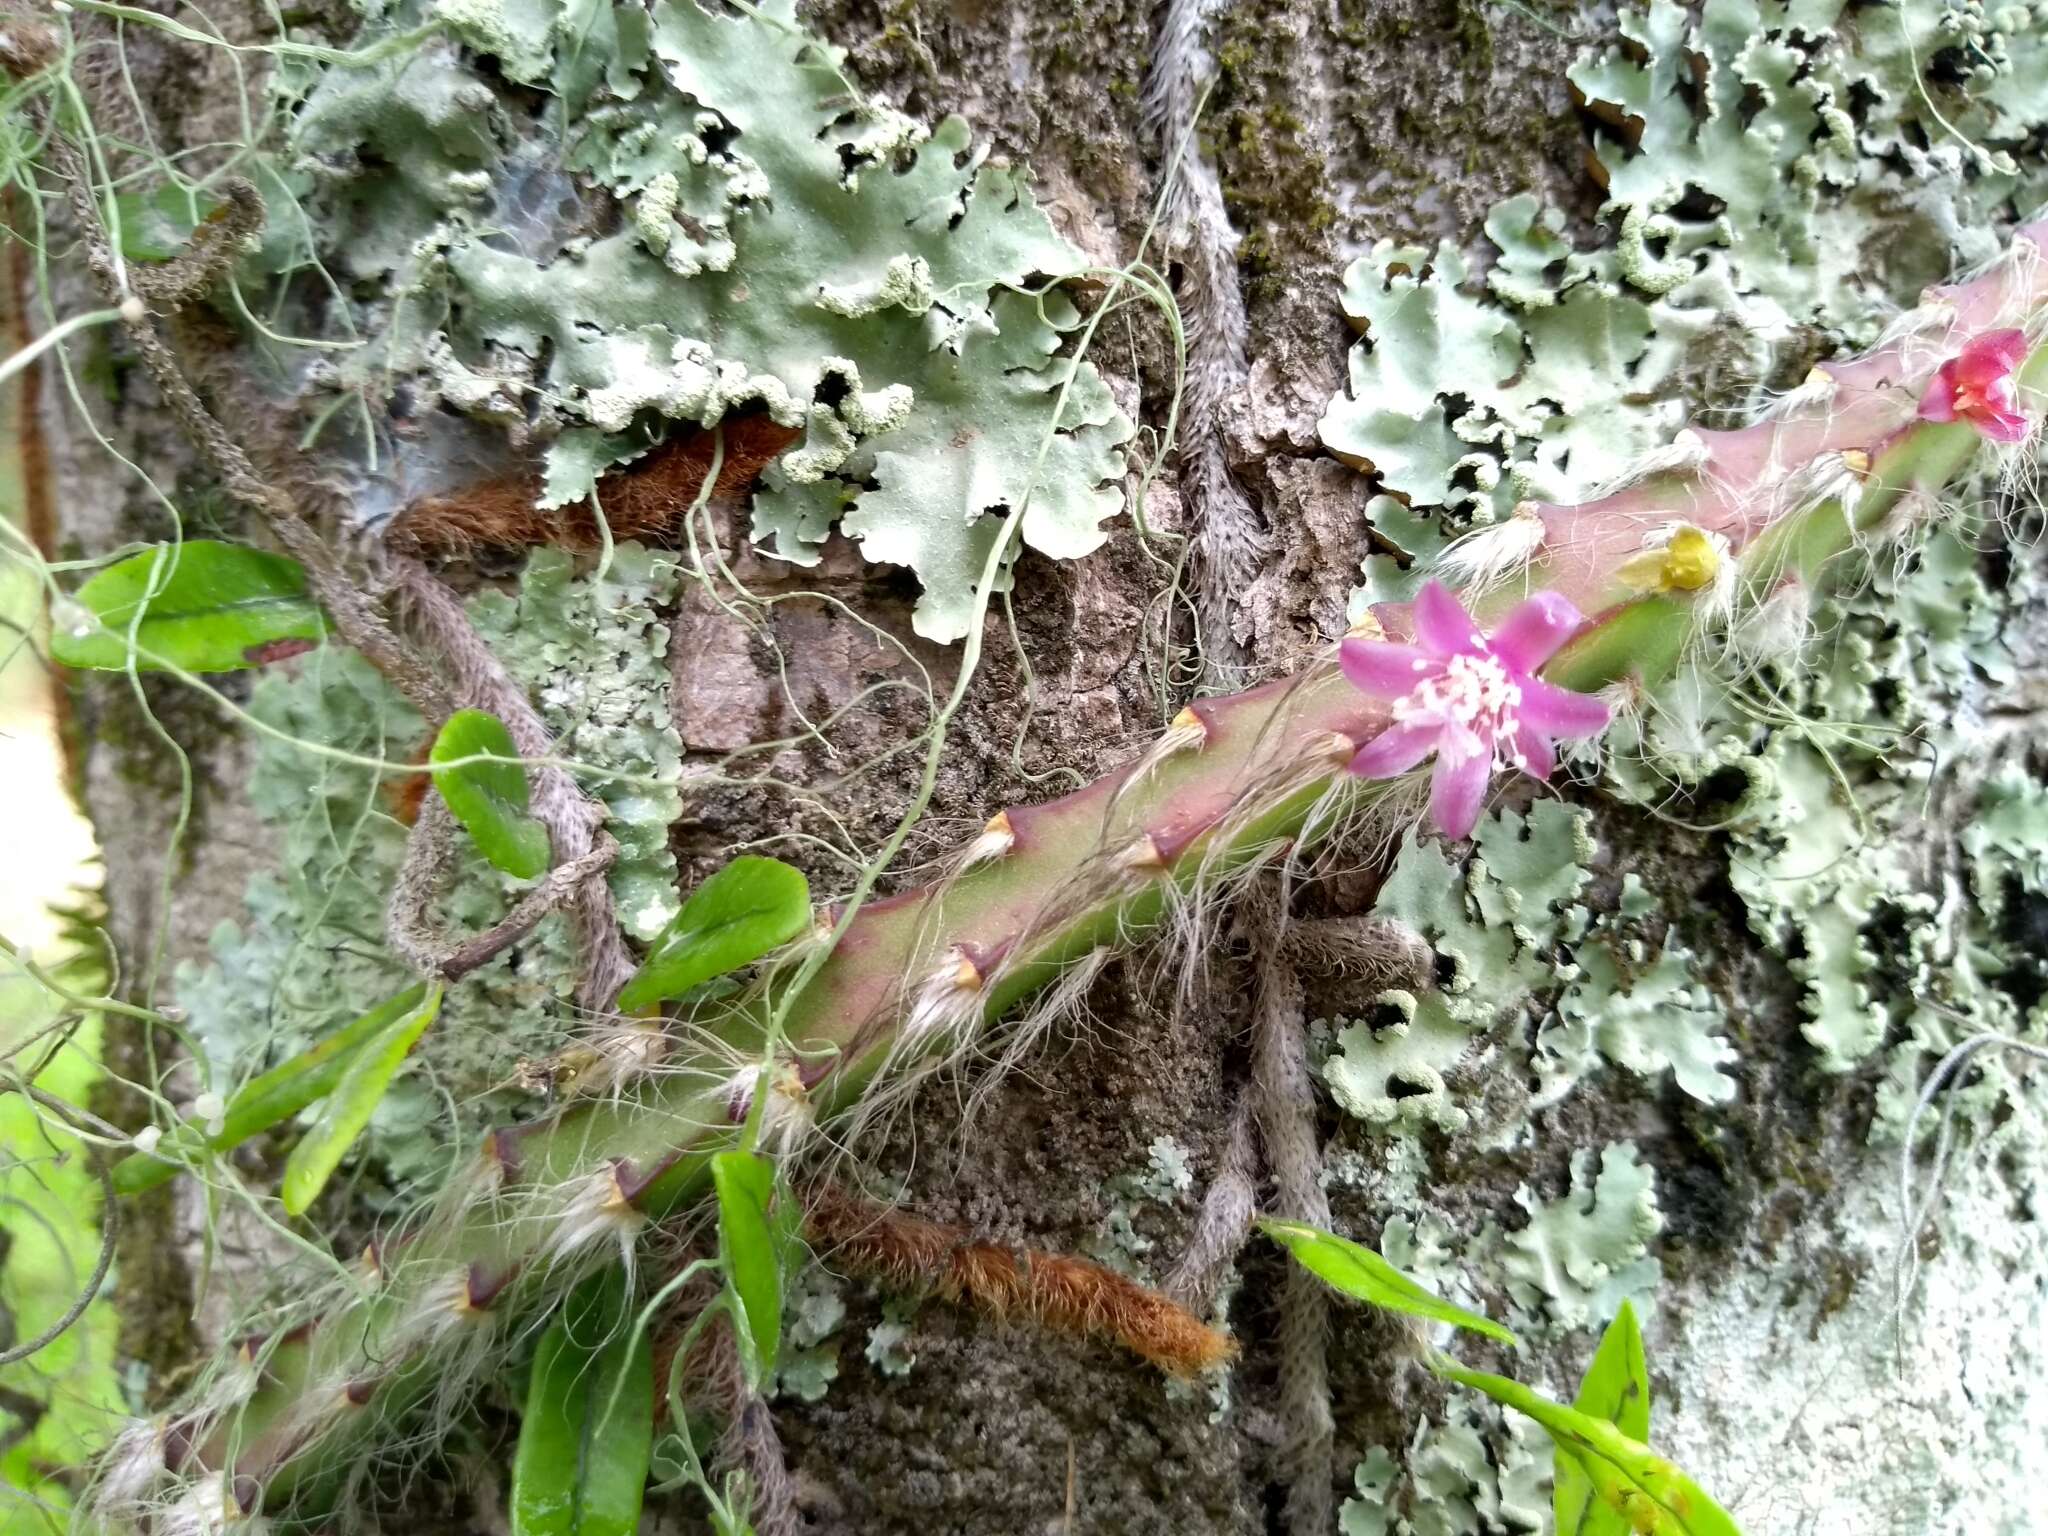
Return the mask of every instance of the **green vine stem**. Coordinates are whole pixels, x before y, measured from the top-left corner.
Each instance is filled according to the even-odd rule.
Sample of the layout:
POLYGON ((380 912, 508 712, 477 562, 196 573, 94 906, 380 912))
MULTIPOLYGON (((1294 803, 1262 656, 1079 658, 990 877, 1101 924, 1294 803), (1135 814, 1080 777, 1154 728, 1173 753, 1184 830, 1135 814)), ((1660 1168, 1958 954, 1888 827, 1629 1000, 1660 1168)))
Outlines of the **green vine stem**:
MULTIPOLYGON (((1387 723, 1387 707, 1353 690, 1328 656, 1293 677, 1189 706, 1138 761, 1057 801, 1002 812, 932 885, 861 906, 827 954, 800 954, 742 999, 665 1023, 614 1020, 587 1042, 604 1064, 597 1092, 546 1120, 492 1134, 474 1168, 398 1238, 370 1251, 357 1286, 319 1299, 301 1330, 250 1344, 241 1371, 225 1372, 174 1420, 134 1426, 104 1470, 98 1502, 110 1515, 137 1514, 180 1502, 207 1520, 322 1506, 375 1466, 366 1451, 410 1425, 444 1423, 501 1343, 543 1302, 598 1265, 637 1258, 646 1228, 691 1209, 712 1153, 733 1143, 751 1116, 766 1146, 796 1152, 819 1116, 877 1114, 921 1074, 983 1043, 989 1025, 1037 998, 1019 1030, 1057 1015, 1104 955, 1168 927, 1193 940, 1236 880, 1370 816, 1386 827, 1409 805, 1403 787, 1351 778, 1345 762, 1387 723), (788 1056, 760 1070, 771 1015, 788 1056)), ((1979 276, 1930 293, 1863 359, 1825 366, 1749 428, 1688 432, 1637 481, 1582 506, 1531 505, 1476 538, 1494 543, 1455 562, 1482 623, 1536 587, 1563 593, 1590 620, 1545 674, 1569 689, 1639 695, 1718 637, 1737 642, 1787 583, 1811 584, 1854 548, 1909 535, 1980 448, 1972 425, 1920 420, 1921 394, 1939 367, 1975 337, 2019 326, 2032 349, 2021 383, 2030 393, 2048 382, 2048 352, 2042 349, 2046 223, 2034 223, 1979 276)), ((1406 610, 1382 608, 1367 625, 1400 637, 1406 610)))

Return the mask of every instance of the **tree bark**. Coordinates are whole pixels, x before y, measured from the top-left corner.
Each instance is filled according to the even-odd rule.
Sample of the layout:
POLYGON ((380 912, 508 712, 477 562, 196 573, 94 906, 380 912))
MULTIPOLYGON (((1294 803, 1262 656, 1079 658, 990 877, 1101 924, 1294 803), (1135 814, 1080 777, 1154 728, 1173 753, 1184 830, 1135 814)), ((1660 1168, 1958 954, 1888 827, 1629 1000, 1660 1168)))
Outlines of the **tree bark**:
MULTIPOLYGON (((1864 1141, 1880 1069, 1823 1076, 1801 1036, 1800 984, 1784 953, 1753 935, 1711 836, 1578 792, 1595 819, 1594 890, 1611 898, 1628 872, 1679 898, 1681 931, 1742 1023, 1742 1098, 1717 1109, 1614 1070, 1535 1114, 1502 1058, 1482 1052, 1459 1071, 1476 1120, 1526 1118, 1519 1140, 1432 1133, 1421 1142, 1431 1197, 1476 1235, 1572 1188, 1573 1155, 1627 1136, 1657 1175, 1664 1283, 1650 1332, 1660 1443, 1758 1530, 1921 1529, 1879 1505, 1914 1481, 1895 1465, 1864 1487, 1855 1470, 1873 1438, 1927 1434, 1966 1401, 1962 1367, 1939 1356, 1961 1323, 1931 1317, 1896 1391, 1865 1360, 1891 1306, 1888 1277, 1869 1268, 1893 1164, 1864 1141), (1859 1431, 1824 1401, 1838 1370, 1867 1422, 1859 1431)), ((1601 196, 1583 172, 1587 134, 1566 85, 1573 9, 1408 0, 1362 7, 1307 0, 1245 0, 1211 8, 1210 45, 1223 62, 1202 133, 1242 246, 1234 272, 1249 318, 1245 373, 1206 430, 1259 535, 1251 582, 1225 593, 1245 674, 1290 670, 1340 637, 1367 539, 1367 479, 1323 455, 1315 422, 1342 382, 1350 334, 1337 303, 1345 260, 1380 237, 1471 249, 1500 198, 1533 191, 1588 229, 1601 196)), ((1099 1345, 928 1303, 897 1347, 859 1343, 899 1317, 891 1296, 848 1285, 837 1378, 816 1402, 786 1395, 773 1409, 806 1530, 1000 1536, 1026 1531, 1233 1536, 1288 1528, 1290 1503, 1326 1522, 1374 1445, 1400 1455, 1421 1419, 1456 1415, 1407 1333, 1355 1308, 1334 1306, 1327 1356, 1330 1439, 1305 1459, 1289 1358, 1320 1337, 1279 1252, 1253 1242, 1221 1307, 1243 1351, 1226 1388, 1179 1386, 1099 1345), (1328 1463, 1336 1483, 1291 1491, 1303 1467, 1328 1463)), ((1088 999, 1100 1027, 1062 1038, 980 1098, 929 1090, 869 1153, 919 1214, 1005 1243, 1084 1253, 1129 1228, 1121 1257, 1162 1283, 1196 1231, 1209 1182, 1244 1162, 1242 1096, 1272 1096, 1271 993, 1294 986, 1296 1032, 1319 1013, 1249 928, 1214 947, 1193 1002, 1142 953, 1109 966, 1088 999), (1193 1183, 1146 1198, 1129 1193, 1163 1144, 1185 1159, 1193 1183)), ((1145 237, 1166 162, 1139 106, 1160 18, 1128 0, 1073 7, 1054 0, 814 0, 806 23, 848 49, 861 82, 921 119, 962 112, 1001 154, 1029 162, 1059 230, 1105 267, 1122 263, 1145 237)), ((1157 580, 1126 524, 1080 563, 1020 560, 1009 626, 997 615, 913 855, 932 858, 993 813, 1115 768, 1161 725, 1143 648, 1157 580)), ((138 696, 192 760, 192 824, 174 839, 180 781, 124 678, 74 688, 81 785, 106 858, 108 916, 135 996, 192 960, 274 857, 272 834, 247 808, 248 740, 187 691, 145 680, 138 696)), ((789 733, 788 695, 818 719, 903 671, 845 612, 813 596, 777 605, 769 622, 790 674, 727 613, 693 595, 669 609, 675 723, 691 763, 789 733)), ((111 399, 76 398, 53 366, 40 390, 61 554, 168 536, 166 511, 98 437, 189 503, 207 479, 140 369, 126 368, 111 399)), ((194 1295, 198 1209, 160 1196, 124 1229, 118 1275, 125 1355, 149 1365, 153 1407, 183 1366, 218 1340, 220 1292, 194 1295)), ((1293 1216, 1319 1205, 1362 1241, 1380 1233, 1400 1152, 1329 1104, 1297 1099, 1288 1135, 1350 1172, 1324 1192, 1256 1184, 1259 1206, 1293 1216)), ((222 55, 128 28, 129 66, 162 143, 221 142, 222 55)), ((1416 1532, 1535 1529, 1544 1505, 1508 1508, 1502 1444, 1535 1458, 1537 1439, 1489 1428, 1465 1471, 1443 1462, 1404 1511, 1416 1532)), ((836 542, 822 567, 792 573, 732 541, 739 576, 765 595, 807 591, 907 636, 907 591, 836 542)), ((508 1422, 497 1400, 439 1488, 410 1484, 393 1529, 492 1525, 508 1422)), ((731 787, 694 796, 672 839, 687 884, 785 812, 762 795, 731 787)), ((1171 389, 1166 329, 1146 318, 1098 357, 1127 412, 1156 423, 1171 389)), ((839 818, 872 848, 910 803, 915 765, 899 757, 846 793, 839 818)), ((1297 899, 1299 912, 1340 919, 1369 911, 1377 881, 1339 873, 1297 899)), ((1568 1401, 1593 1334, 1539 1345, 1526 1373, 1568 1401)), ((840 748, 867 757, 908 740, 920 723, 879 707, 856 718, 840 748)), ((1151 487, 1153 525, 1185 532, 1189 452, 1151 487)), ((1968 1267, 1939 1270, 1937 1290, 1972 1311, 2008 1304, 1968 1267)), ((1962 1455, 2014 1456, 2008 1424, 1959 1433, 1962 1455)), ((143 1042, 126 1026, 108 1035, 115 1071, 141 1075, 143 1042)), ((958 664, 953 649, 911 643, 941 690, 958 664)), ((834 765, 792 748, 777 767, 822 782, 834 765)), ((60 267, 59 312, 92 304, 82 278, 60 267)), ((244 40, 262 35, 254 6, 214 16, 244 40)), ((2038 606, 2013 633, 2033 656, 2043 642, 2038 606)), ((214 1280, 271 1262, 254 1246, 214 1280)), ((691 1529, 686 1505, 649 1518, 691 1529)))

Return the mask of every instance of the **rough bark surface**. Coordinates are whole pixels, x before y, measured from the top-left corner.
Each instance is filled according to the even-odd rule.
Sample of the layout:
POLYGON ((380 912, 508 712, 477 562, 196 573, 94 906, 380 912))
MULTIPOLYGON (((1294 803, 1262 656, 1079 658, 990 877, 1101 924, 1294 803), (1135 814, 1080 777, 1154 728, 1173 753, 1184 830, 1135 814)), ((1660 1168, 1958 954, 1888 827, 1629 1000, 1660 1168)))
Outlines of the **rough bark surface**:
MULTIPOLYGON (((1227 420, 1231 467, 1272 534, 1268 563, 1246 599, 1253 664, 1280 669, 1338 636, 1364 544, 1360 479, 1320 454, 1313 423, 1341 378, 1348 332, 1333 300, 1344 257, 1383 235, 1473 242, 1489 205, 1522 189, 1583 212, 1597 196, 1581 174, 1584 137, 1563 83, 1574 45, 1519 7, 1446 0, 1330 5, 1318 0, 1243 0, 1220 23, 1221 78, 1207 121, 1242 250, 1251 321, 1251 384, 1227 420)), ((820 1403, 778 1403, 776 1417, 808 1530, 955 1536, 1101 1531, 1134 1536, 1245 1536, 1277 1528, 1288 1458, 1279 1409, 1280 1259, 1252 1248, 1229 1320, 1245 1349, 1230 1407, 1109 1352, 932 1305, 916 1314, 906 1375, 842 1347, 840 1378, 820 1403)), ((1825 1267, 1832 1192, 1865 1149, 1833 1128, 1866 1120, 1867 1081, 1816 1078, 1799 1046, 1794 988, 1781 962, 1756 948, 1705 834, 1606 812, 1596 880, 1699 892, 1684 933, 1749 1007, 1742 1111, 1713 1117, 1616 1073, 1538 1118, 1534 1147, 1510 1154, 1437 1144, 1435 1196, 1479 1226, 1510 1214, 1518 1186, 1561 1192, 1570 1149, 1627 1132, 1659 1173, 1667 1275, 1684 1277, 1761 1246, 1785 1270, 1825 1267)), ((1089 1000, 1100 1027, 1064 1040, 966 1114, 953 1094, 929 1091, 877 1152, 918 1213, 1020 1244, 1082 1250, 1108 1216, 1104 1188, 1167 1136, 1190 1152, 1198 1193, 1225 1154, 1239 1093, 1252 1074, 1252 958, 1226 945, 1195 1010, 1142 957, 1111 967, 1089 1000)), ((1134 1, 816 0, 809 22, 850 50, 859 76, 913 114, 963 112, 1000 152, 1030 160, 1061 231, 1102 262, 1120 262, 1143 233, 1161 165, 1137 106, 1155 17, 1134 1)), ((1156 576, 1126 528, 1098 555, 1069 567, 1025 558, 1012 607, 1032 686, 999 619, 914 853, 931 855, 996 810, 1120 763, 1160 720, 1137 650, 1156 576)), ((199 702, 150 686, 159 717, 192 755, 197 819, 165 867, 176 780, 119 679, 81 689, 77 716, 87 799, 105 847, 111 922, 137 968, 161 930, 167 962, 197 955, 269 851, 239 806, 245 747, 199 702)), ((787 732, 774 658, 710 605, 689 600, 673 616, 677 725, 689 750, 707 755, 787 732)), ((1369 1444, 1401 1445, 1415 1400, 1440 1401, 1400 1329, 1339 1308, 1330 1355, 1340 1478, 1369 1444)), ((120 1275, 126 1349, 165 1383, 193 1346, 190 1286, 175 1259, 190 1233, 168 1200, 141 1209, 124 1236, 120 1275)), ((84 435, 54 379, 44 395, 67 551, 165 534, 162 509, 84 435)), ((888 673, 890 658, 826 604, 801 600, 772 611, 795 694, 815 716, 888 673)), ((129 62, 166 141, 208 143, 216 134, 203 58, 132 29, 129 62)), ((193 482, 192 460, 136 370, 115 402, 93 407, 114 443, 168 487, 193 482)), ((675 836, 685 873, 702 873, 787 804, 731 789, 695 797, 675 836)), ((802 580, 906 635, 910 591, 838 547, 802 580)), ((1152 418, 1166 388, 1164 331, 1143 322, 1097 358, 1132 413, 1152 418)), ((902 813, 915 766, 897 758, 837 809, 872 845, 902 813)), ((866 756, 922 726, 885 703, 857 724, 846 748, 866 756)), ((1194 1229, 1195 1202, 1147 1214, 1160 1274, 1194 1229)), ((883 1299, 849 1287, 849 1342, 882 1318, 883 1299)), ((1508 1112, 1523 1088, 1503 1077, 1481 1085, 1480 1115, 1508 1112)), ((1337 1216, 1375 1227, 1370 1192, 1332 1191, 1337 1216)), ((1336 881, 1316 899, 1329 911, 1367 905, 1371 889, 1336 881)), ((1179 511, 1170 473, 1153 493, 1152 519, 1172 528, 1179 511)), ((823 777, 833 765, 792 750, 779 771, 823 777)), ((765 593, 787 577, 762 561, 740 573, 765 593)), ((478 1529, 497 1520, 486 1498, 447 1528, 478 1529)), ((954 656, 929 646, 919 652, 942 688, 954 656)), ((253 28, 252 8, 226 7, 216 22, 253 28)), ((443 1497, 423 1493, 413 1512, 430 1521, 443 1497)), ((1340 1131, 1326 1106, 1318 1138, 1340 1131)))

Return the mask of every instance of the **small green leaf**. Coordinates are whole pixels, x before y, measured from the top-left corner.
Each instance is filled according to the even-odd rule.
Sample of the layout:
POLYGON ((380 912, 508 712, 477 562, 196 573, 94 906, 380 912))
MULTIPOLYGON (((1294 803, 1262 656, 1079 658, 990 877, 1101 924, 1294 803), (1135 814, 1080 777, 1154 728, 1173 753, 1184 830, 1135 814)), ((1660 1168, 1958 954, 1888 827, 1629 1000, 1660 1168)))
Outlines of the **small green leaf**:
POLYGON ((174 667, 197 673, 224 672, 262 665, 278 649, 319 641, 326 633, 325 619, 309 594, 304 569, 284 556, 215 541, 188 540, 156 547, 113 564, 89 579, 53 617, 51 655, 59 664, 80 669, 125 670, 130 660, 130 629, 134 628, 135 666, 144 671, 174 667))
POLYGON ((430 754, 430 773, 443 800, 493 866, 518 878, 536 878, 548 869, 551 857, 550 839, 543 824, 527 815, 530 793, 526 772, 507 728, 493 714, 468 708, 451 715, 439 733, 430 754), (460 761, 479 756, 502 758, 509 761, 460 761))
POLYGON ((164 184, 148 194, 122 192, 115 200, 120 230, 122 256, 132 262, 155 263, 167 261, 178 255, 199 225, 225 206, 219 198, 201 190, 190 190, 175 184, 164 184))
POLYGON ((737 1335, 749 1384, 758 1392, 771 1377, 777 1361, 781 1337, 784 1281, 795 1239, 793 1220, 796 1203, 785 1195, 778 1200, 774 1165, 755 1153, 728 1150, 711 1158, 711 1170, 718 1203, 721 1262, 738 1316, 737 1335))
POLYGON ((188 1121, 165 1136, 155 1154, 136 1153, 124 1159, 112 1170, 115 1189, 124 1196, 143 1192, 166 1181, 178 1171, 177 1164, 203 1151, 224 1152, 287 1120, 333 1090, 358 1048, 419 1006, 427 989, 420 983, 377 1006, 294 1058, 249 1081, 227 1105, 220 1133, 209 1137, 188 1121))
POLYGON ((777 859, 749 855, 737 857, 699 886, 655 941, 646 960, 622 990, 617 1005, 624 1011, 636 1011, 748 964, 802 932, 811 919, 808 884, 801 872, 777 859))
POLYGON ((1517 1347, 1516 1335, 1497 1322, 1436 1297, 1369 1248, 1304 1223, 1262 1217, 1257 1224, 1265 1233, 1286 1247, 1297 1261, 1340 1292, 1379 1307, 1467 1329, 1517 1347))
MULTIPOLYGON (((1608 1421, 1633 1440, 1648 1442, 1650 1417, 1650 1387, 1640 1331, 1631 1304, 1624 1299, 1584 1376, 1573 1406, 1577 1411, 1608 1421)), ((1595 1481, 1578 1459, 1561 1456, 1556 1461, 1553 1487, 1556 1536, 1631 1536, 1620 1511, 1596 1499, 1595 1481)))
POLYGON ((307 1209, 364 1128, 414 1044, 437 1015, 443 989, 437 984, 428 987, 414 1007, 391 1021, 350 1057, 318 1119, 289 1157, 280 1189, 286 1213, 295 1217, 307 1209))
POLYGON ((542 1338, 536 1351, 513 1467, 511 1510, 511 1536, 633 1536, 638 1529, 654 1434, 655 1388, 651 1351, 645 1332, 636 1329, 622 1269, 596 1276, 572 1294, 542 1338))
POLYGON ((1685 1474, 1604 1418, 1558 1404, 1513 1380, 1441 1362, 1437 1368, 1449 1379, 1466 1385, 1535 1420, 1551 1434, 1560 1464, 1569 1461, 1586 1477, 1600 1506, 1615 1511, 1623 1522, 1619 1529, 1648 1536, 1742 1536, 1732 1517, 1685 1474))

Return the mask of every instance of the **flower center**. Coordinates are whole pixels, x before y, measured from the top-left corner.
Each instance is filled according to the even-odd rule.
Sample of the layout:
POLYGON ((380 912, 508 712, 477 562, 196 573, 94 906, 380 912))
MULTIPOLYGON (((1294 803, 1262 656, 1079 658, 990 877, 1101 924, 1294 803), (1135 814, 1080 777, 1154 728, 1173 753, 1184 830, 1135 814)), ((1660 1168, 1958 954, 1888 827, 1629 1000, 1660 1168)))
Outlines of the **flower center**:
POLYGON ((2014 401, 2010 376, 1995 376, 1988 379, 1963 379, 1957 381, 1954 391, 1954 408, 1959 418, 1968 419, 1995 414, 2011 408, 2014 401))
POLYGON ((1412 693, 1392 705, 1395 723, 1443 723, 1463 726, 1489 741, 1503 733, 1509 718, 1522 702, 1521 690, 1504 664, 1488 652, 1458 654, 1448 661, 1442 673, 1419 684, 1412 693))

